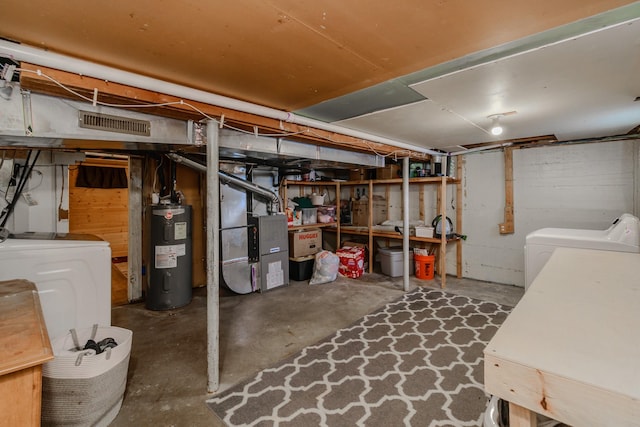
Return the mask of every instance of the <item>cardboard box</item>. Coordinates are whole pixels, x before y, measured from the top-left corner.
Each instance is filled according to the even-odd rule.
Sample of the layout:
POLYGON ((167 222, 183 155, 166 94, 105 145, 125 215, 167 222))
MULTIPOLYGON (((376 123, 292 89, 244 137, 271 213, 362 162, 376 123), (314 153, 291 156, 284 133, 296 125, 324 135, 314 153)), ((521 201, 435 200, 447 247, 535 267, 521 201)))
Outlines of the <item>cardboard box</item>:
POLYGON ((376 179, 384 179, 401 178, 401 173, 400 175, 401 170, 400 166, 395 164, 385 166, 384 168, 376 168, 376 179))
POLYGON ((309 229, 307 230, 300 230, 289 232, 289 256, 295 258, 316 254, 322 250, 322 229, 309 229))
POLYGON ((369 251, 368 245, 367 243, 351 241, 347 240, 342 243, 341 247, 360 247, 364 249, 365 251, 365 260, 368 259, 369 251))
POLYGON ((363 248, 364 250, 364 271, 368 271, 369 263, 369 248, 367 243, 350 241, 349 242, 348 240, 343 242, 341 246, 342 248, 351 247, 356 247, 363 248))
POLYGON ((352 278, 357 278, 361 277, 364 271, 364 247, 344 247, 336 251, 336 255, 338 255, 340 262, 338 271, 341 276, 352 278))
MULTIPOLYGON (((352 202, 352 213, 351 217, 353 226, 369 226, 368 220, 369 220, 369 200, 357 200, 352 202)), ((377 225, 387 220, 387 204, 386 200, 372 200, 373 212, 373 223, 370 225, 377 225)))
POLYGON ((349 170, 349 180, 352 181, 356 181, 365 180, 366 178, 365 169, 353 169, 349 170))

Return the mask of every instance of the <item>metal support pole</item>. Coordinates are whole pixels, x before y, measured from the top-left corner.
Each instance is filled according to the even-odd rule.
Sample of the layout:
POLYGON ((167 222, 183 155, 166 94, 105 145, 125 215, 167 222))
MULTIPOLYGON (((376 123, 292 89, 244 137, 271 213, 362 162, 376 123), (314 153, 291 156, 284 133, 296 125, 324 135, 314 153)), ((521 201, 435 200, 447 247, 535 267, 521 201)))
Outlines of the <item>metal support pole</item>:
POLYGON ((144 217, 142 213, 144 212, 143 201, 143 160, 139 157, 129 157, 129 207, 128 222, 129 226, 128 265, 128 302, 137 301, 142 298, 143 281, 141 272, 143 263, 143 223, 144 217))
POLYGON ((633 156, 634 160, 633 171, 634 193, 634 203, 633 207, 635 216, 640 216, 640 140, 634 140, 632 144, 633 146, 633 156))
POLYGON ((441 278, 441 287, 443 290, 446 286, 446 251, 447 239, 446 226, 447 222, 446 218, 447 192, 447 178, 444 174, 441 178, 440 190, 440 194, 441 236, 441 240, 439 250, 439 255, 440 255, 438 272, 441 278))
POLYGON ((219 306, 219 280, 220 256, 219 251, 220 216, 218 167, 219 161, 219 129, 218 122, 210 119, 207 123, 207 143, 206 152, 208 165, 206 176, 207 182, 206 215, 206 243, 207 289, 207 346, 208 392, 215 392, 219 387, 219 329, 220 325, 219 306))
POLYGON ((410 241, 409 237, 410 233, 409 222, 409 172, 409 157, 405 157, 403 160, 403 171, 402 175, 403 179, 402 183, 403 215, 403 288, 405 292, 409 290, 409 280, 410 272, 409 263, 412 262, 409 255, 409 245, 410 241))

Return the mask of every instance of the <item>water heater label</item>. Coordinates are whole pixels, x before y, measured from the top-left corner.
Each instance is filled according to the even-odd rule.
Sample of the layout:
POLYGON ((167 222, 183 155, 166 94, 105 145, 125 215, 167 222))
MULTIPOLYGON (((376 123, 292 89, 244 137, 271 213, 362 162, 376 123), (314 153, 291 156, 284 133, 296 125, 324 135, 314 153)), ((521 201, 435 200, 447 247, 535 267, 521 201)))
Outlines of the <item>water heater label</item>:
POLYGON ((178 245, 156 246, 155 249, 155 268, 159 269, 168 268, 177 268, 177 263, 178 257, 186 255, 186 244, 180 244, 178 245))
POLYGON ((186 245, 184 244, 180 244, 178 245, 174 245, 176 249, 177 256, 182 256, 186 255, 186 245))
POLYGON ((177 256, 178 256, 175 245, 169 246, 155 246, 155 269, 177 268, 177 256))
POLYGON ((187 223, 185 222, 176 222, 174 228, 174 240, 183 240, 187 238, 187 223))

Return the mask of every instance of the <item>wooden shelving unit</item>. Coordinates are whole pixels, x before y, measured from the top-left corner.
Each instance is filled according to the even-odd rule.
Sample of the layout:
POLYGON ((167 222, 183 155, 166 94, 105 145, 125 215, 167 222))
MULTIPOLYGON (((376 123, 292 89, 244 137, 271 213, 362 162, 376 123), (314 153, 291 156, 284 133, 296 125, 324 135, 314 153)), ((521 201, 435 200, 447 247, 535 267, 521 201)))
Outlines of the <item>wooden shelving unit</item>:
MULTIPOLYGON (((404 237, 399 233, 380 232, 372 229, 373 215, 373 202, 374 186, 386 185, 386 191, 388 195, 393 186, 402 185, 403 180, 399 178, 388 179, 330 182, 284 181, 281 190, 281 195, 285 203, 289 195, 288 186, 300 186, 300 196, 304 196, 304 188, 312 187, 312 191, 316 192, 322 187, 330 186, 335 188, 336 196, 336 223, 320 224, 311 224, 289 227, 290 230, 321 227, 325 227, 327 231, 336 233, 336 241, 339 246, 342 234, 367 236, 369 248, 374 248, 374 238, 400 240, 404 237), (342 225, 340 221, 340 191, 345 187, 359 187, 365 186, 368 188, 369 214, 369 227, 342 225)), ((447 217, 446 203, 442 202, 447 200, 447 187, 451 185, 455 186, 457 200, 461 201, 461 178, 439 177, 409 178, 410 186, 419 185, 420 219, 427 221, 424 210, 425 186, 438 186, 436 205, 436 210, 443 218, 447 217)), ((436 259, 437 257, 436 272, 441 276, 441 287, 444 288, 446 284, 446 266, 447 246, 453 244, 456 248, 456 277, 462 277, 462 246, 460 238, 447 239, 444 235, 440 238, 430 238, 410 236, 409 240, 418 246, 437 245, 436 259)), ((457 208, 454 223, 455 232, 460 233, 462 228, 462 210, 457 208)), ((373 271, 374 250, 369 250, 369 272, 373 271)), ((457 164, 457 176, 460 177, 462 171, 461 162, 457 164)))
POLYGON ((338 222, 333 222, 331 223, 316 223, 303 225, 289 226, 288 229, 290 231, 295 230, 299 230, 311 228, 333 228, 337 229, 338 227, 338 222))
POLYGON ((285 206, 291 196, 288 186, 295 186, 299 187, 298 193, 295 197, 301 197, 307 195, 304 190, 307 188, 311 188, 311 192, 321 192, 323 188, 334 188, 336 195, 337 206, 336 207, 336 222, 308 224, 293 226, 289 226, 287 230, 298 230, 312 228, 323 228, 336 229, 338 240, 339 243, 340 235, 340 202, 339 204, 340 186, 341 182, 327 181, 298 181, 284 180, 280 188, 281 197, 285 206))

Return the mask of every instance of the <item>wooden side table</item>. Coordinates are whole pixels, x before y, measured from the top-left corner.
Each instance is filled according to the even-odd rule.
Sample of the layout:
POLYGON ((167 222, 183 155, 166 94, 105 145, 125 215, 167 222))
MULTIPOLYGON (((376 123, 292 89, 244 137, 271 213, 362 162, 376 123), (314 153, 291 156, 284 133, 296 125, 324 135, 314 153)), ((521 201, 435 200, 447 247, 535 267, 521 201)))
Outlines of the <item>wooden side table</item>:
POLYGON ((39 426, 41 418, 42 372, 42 364, 54 358, 35 284, 25 280, 0 281, 0 426, 39 426))

